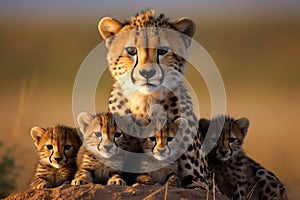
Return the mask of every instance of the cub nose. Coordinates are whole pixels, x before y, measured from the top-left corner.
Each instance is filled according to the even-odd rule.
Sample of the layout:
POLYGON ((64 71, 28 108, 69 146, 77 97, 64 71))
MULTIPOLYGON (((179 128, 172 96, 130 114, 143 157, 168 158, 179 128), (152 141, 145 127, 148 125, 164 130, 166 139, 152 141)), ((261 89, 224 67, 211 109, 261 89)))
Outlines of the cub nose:
POLYGON ((106 151, 108 151, 113 147, 110 145, 107 145, 103 146, 106 151))
POLYGON ((156 70, 152 69, 150 70, 146 71, 148 70, 141 70, 140 69, 139 74, 147 80, 151 78, 156 74, 156 70))
POLYGON ((166 148, 162 148, 157 150, 159 151, 157 152, 161 153, 165 153, 166 152, 166 148))
POLYGON ((219 152, 223 155, 221 156, 225 156, 228 152, 226 149, 225 151, 223 150, 219 152))
POLYGON ((64 158, 59 157, 55 158, 55 159, 58 163, 64 158))

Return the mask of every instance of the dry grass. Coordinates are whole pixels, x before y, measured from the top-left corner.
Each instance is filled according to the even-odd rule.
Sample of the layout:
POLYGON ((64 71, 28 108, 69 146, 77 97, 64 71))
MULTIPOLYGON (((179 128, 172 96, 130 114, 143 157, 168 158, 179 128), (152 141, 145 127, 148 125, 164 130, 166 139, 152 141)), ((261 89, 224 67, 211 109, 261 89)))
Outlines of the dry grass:
MULTIPOLYGON (((16 170, 19 175, 19 179, 23 180, 23 184, 27 182, 26 180, 28 175, 29 174, 23 173, 21 172, 28 169, 25 168, 30 167, 31 166, 25 165, 24 164, 24 163, 28 163, 28 159, 27 161, 28 156, 25 154, 29 151, 27 151, 28 148, 26 143, 20 143, 19 141, 20 137, 20 133, 24 133, 24 130, 27 130, 29 126, 29 122, 25 119, 28 119, 28 113, 30 112, 29 108, 30 106, 29 105, 32 100, 38 81, 38 74, 36 71, 32 76, 28 83, 25 78, 22 79, 18 105, 17 111, 14 124, 11 137, 13 142, 11 145, 12 145, 12 153, 14 157, 19 159, 16 159, 16 170)), ((19 181, 18 184, 17 188, 23 187, 20 183, 19 181)))
MULTIPOLYGON (((19 98, 19 102, 18 109, 16 114, 15 121, 13 128, 13 137, 12 135, 13 141, 17 142, 19 137, 20 130, 24 130, 24 119, 26 119, 26 116, 28 112, 29 104, 32 99, 33 95, 37 85, 38 79, 38 74, 39 73, 35 72, 29 82, 28 84, 26 80, 26 79, 23 78, 21 82, 21 86, 19 98)), ((16 146, 16 144, 13 145, 16 146)))
POLYGON ((167 186, 162 186, 161 188, 151 193, 141 200, 151 200, 153 196, 154 196, 158 193, 167 188, 165 187, 167 186))
POLYGON ((194 183, 201 188, 205 190, 206 190, 206 200, 210 199, 209 198, 209 193, 210 191, 208 187, 200 183, 193 181, 193 183, 194 183))
POLYGON ((255 188, 257 185, 257 183, 253 185, 250 190, 246 197, 247 200, 250 200, 253 195, 255 188))

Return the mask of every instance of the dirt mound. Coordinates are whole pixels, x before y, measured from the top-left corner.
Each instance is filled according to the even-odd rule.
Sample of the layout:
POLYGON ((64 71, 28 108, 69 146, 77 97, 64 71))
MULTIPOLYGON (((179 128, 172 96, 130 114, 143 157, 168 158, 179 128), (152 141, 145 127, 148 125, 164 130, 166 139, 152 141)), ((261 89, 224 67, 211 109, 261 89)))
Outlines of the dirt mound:
MULTIPOLYGON (((160 200, 164 199, 165 192, 166 186, 156 185, 147 186, 145 185, 139 185, 123 187, 121 186, 106 186, 95 184, 89 184, 87 185, 77 186, 65 185, 52 189, 46 189, 28 190, 8 196, 5 200, 14 200, 29 199, 33 200, 50 199, 66 199, 70 200, 75 199, 104 199, 123 200, 121 199, 140 200, 144 199, 151 200, 160 200)), ((172 187, 168 187, 166 192, 167 196, 167 199, 196 200, 202 199, 206 199, 206 191, 202 190, 194 189, 180 189, 172 187)), ((216 194, 216 200, 227 200, 229 199, 220 194, 216 194)), ((211 195, 209 199, 213 199, 211 195)))

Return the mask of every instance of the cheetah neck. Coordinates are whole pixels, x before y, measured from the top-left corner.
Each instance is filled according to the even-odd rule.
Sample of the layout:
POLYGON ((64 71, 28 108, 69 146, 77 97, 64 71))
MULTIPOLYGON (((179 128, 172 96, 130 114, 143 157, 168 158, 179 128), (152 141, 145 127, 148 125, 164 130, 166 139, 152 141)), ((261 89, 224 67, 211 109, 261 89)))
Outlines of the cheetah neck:
POLYGON ((159 104, 161 101, 162 100, 167 98, 167 95, 162 92, 158 92, 151 94, 143 94, 139 92, 134 92, 128 100, 128 107, 131 113, 137 116, 145 117, 149 117, 151 114, 151 107, 156 104, 159 104))

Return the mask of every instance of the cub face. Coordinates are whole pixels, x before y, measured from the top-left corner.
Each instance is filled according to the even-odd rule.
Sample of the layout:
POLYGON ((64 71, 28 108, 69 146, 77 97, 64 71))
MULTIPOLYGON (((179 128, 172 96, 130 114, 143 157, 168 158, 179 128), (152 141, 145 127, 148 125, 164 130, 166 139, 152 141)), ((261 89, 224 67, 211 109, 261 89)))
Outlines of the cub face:
POLYGON ((86 148, 94 153, 99 154, 104 158, 108 158, 114 155, 118 151, 119 142, 123 135, 122 131, 118 127, 114 118, 114 115, 110 113, 100 113, 94 116, 88 113, 84 112, 79 114, 77 119, 81 133, 83 134, 84 141, 83 143, 86 148))
MULTIPOLYGON (((223 128, 221 133, 214 147, 210 153, 214 157, 221 161, 225 161, 236 155, 241 149, 244 139, 246 136, 249 125, 249 121, 248 119, 244 117, 236 120, 227 116, 225 116, 225 120, 223 128)), ((207 133, 208 128, 210 124, 214 126, 218 124, 218 119, 220 122, 220 118, 224 118, 224 116, 220 116, 222 117, 217 117, 212 119, 212 121, 205 119, 200 119, 199 126, 201 130, 202 134, 206 135, 207 133)), ((216 133, 213 133, 211 137, 214 138, 216 133)))
POLYGON ((171 142, 175 143, 179 143, 180 141, 174 139, 177 134, 178 130, 179 132, 181 127, 183 130, 187 125, 187 120, 183 118, 179 118, 174 121, 167 120, 165 125, 161 128, 160 124, 156 124, 154 131, 149 134, 150 136, 148 139, 147 143, 147 147, 145 149, 146 151, 150 151, 150 148, 154 157, 158 160, 164 160, 169 157, 173 155, 177 152, 177 151, 178 150, 173 148, 179 145, 174 144, 171 148, 170 144, 171 142))
POLYGON ((71 163, 75 162, 76 155, 81 145, 81 141, 77 133, 76 129, 64 126, 59 125, 47 128, 43 128, 36 126, 31 129, 31 136, 37 149, 39 153, 40 158, 40 162, 41 162, 47 165, 50 165, 55 168, 60 168, 65 166, 71 163))
POLYGON ((173 89, 176 85, 176 79, 180 77, 179 75, 185 71, 185 60, 187 56, 187 48, 190 44, 190 38, 195 34, 195 25, 193 21, 187 18, 181 18, 174 22, 170 22, 164 15, 156 16, 153 10, 147 10, 134 17, 128 22, 122 23, 112 18, 108 17, 103 18, 99 23, 98 28, 101 35, 105 41, 108 48, 108 53, 107 57, 110 71, 114 79, 123 83, 123 88, 132 91, 138 91, 143 94, 153 93, 161 89, 163 85, 173 89))

